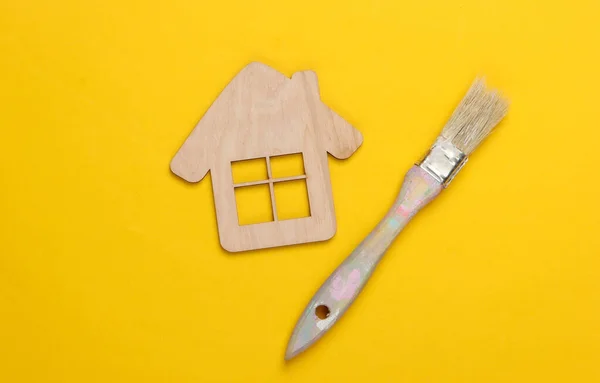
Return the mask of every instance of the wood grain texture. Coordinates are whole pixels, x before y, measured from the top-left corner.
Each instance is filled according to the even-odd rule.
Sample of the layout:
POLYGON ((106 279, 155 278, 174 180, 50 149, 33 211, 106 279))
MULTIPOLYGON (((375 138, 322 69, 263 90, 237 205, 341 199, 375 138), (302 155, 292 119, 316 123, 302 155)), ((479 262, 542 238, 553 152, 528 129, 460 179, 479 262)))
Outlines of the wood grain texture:
POLYGON ((327 158, 327 152, 340 159, 345 159, 352 155, 362 143, 362 135, 345 120, 321 102, 316 74, 311 71, 296 72, 291 79, 262 63, 252 63, 243 69, 224 90, 190 134, 172 160, 171 171, 188 182, 199 182, 211 170, 220 241, 222 246, 228 251, 235 252, 327 240, 336 233, 336 221, 327 158), (231 162, 265 157, 267 163, 270 188, 275 221, 271 222, 239 226, 234 189, 245 185, 234 185, 231 168, 231 162), (306 218, 278 221, 273 193, 273 183, 286 180, 271 178, 269 156, 293 154, 301 153, 303 157, 311 216, 306 218))

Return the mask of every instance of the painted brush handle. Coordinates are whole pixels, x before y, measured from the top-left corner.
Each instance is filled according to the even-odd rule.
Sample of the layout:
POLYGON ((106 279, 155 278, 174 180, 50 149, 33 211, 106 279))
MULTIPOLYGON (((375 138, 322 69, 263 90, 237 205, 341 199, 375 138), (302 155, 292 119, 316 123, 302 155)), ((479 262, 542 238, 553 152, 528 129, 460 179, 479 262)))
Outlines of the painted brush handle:
POLYGON ((407 173, 397 200, 384 218, 377 226, 329 277, 314 296, 301 316, 291 337, 286 354, 287 360, 301 352, 317 340, 341 317, 361 291, 386 251, 396 237, 417 212, 434 199, 444 187, 424 170, 417 166, 413 166, 407 173))

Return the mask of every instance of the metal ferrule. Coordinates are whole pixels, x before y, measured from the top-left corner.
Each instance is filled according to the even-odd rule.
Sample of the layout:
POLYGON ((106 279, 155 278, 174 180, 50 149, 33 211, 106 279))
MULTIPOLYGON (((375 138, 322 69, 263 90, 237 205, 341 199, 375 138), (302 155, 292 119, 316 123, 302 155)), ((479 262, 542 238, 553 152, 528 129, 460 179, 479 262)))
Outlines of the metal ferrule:
POLYGON ((417 165, 427 172, 445 187, 447 187, 456 175, 462 168, 469 158, 466 155, 450 142, 441 138, 438 138, 427 154, 417 165))

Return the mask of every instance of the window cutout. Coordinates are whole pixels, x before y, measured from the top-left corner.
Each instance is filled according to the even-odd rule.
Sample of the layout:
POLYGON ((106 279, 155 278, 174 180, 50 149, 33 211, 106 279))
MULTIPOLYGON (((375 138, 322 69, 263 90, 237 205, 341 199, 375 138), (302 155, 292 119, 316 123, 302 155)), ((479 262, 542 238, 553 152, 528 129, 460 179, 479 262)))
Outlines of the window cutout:
POLYGON ((266 160, 267 159, 263 158, 249 160, 235 161, 231 163, 233 180, 234 184, 238 184, 247 182, 267 180, 268 176, 267 171, 266 160))
POLYGON ((263 185, 248 186, 235 188, 235 194, 239 225, 248 225, 274 221, 269 184, 263 185))
POLYGON ((272 178, 280 178, 303 175, 305 174, 304 163, 302 153, 288 155, 276 156, 270 157, 270 161, 272 174, 272 178))
POLYGON ((308 217, 311 216, 307 190, 306 179, 292 181, 278 182, 274 182, 274 189, 278 220, 284 220, 308 217))

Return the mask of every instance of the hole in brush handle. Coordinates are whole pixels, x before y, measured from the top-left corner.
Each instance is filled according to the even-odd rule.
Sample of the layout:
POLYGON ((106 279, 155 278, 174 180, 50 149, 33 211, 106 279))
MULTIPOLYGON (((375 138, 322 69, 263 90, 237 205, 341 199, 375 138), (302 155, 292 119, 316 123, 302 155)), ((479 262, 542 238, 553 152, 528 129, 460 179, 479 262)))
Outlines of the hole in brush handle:
POLYGON ((318 319, 323 320, 329 317, 331 313, 331 312, 328 306, 326 305, 320 304, 322 305, 318 305, 315 309, 315 315, 316 315, 318 319))

